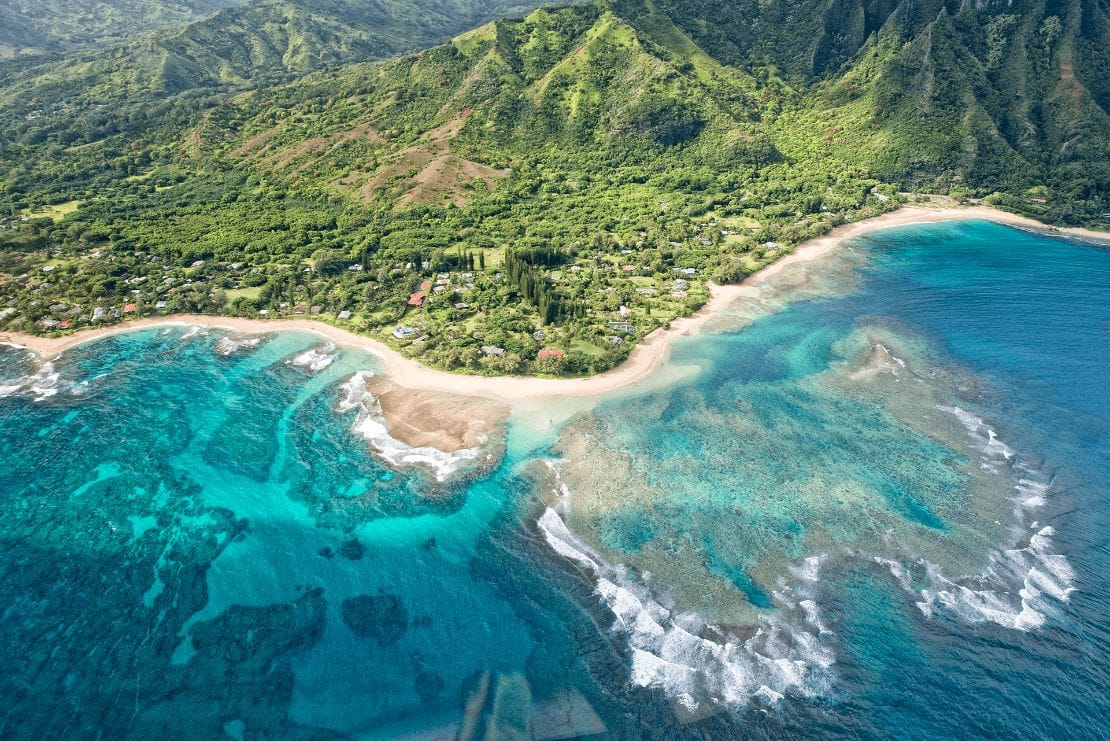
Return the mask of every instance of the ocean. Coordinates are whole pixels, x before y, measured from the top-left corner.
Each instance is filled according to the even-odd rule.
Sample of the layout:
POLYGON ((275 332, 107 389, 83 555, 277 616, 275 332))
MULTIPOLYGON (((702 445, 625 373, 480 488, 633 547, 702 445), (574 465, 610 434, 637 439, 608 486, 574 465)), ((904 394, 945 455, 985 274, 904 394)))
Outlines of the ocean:
POLYGON ((171 326, 127 333, 78 346, 45 365, 21 348, 0 347, 0 731, 5 737, 412 738, 1106 738, 1110 717, 1110 249, 978 220, 893 228, 851 240, 824 258, 787 267, 696 335, 679 340, 669 362, 675 382, 608 395, 554 426, 523 410, 509 421, 504 456, 494 467, 475 466, 476 454, 413 450, 387 436, 359 379, 381 370, 374 358, 298 332, 248 338, 221 331, 171 326))

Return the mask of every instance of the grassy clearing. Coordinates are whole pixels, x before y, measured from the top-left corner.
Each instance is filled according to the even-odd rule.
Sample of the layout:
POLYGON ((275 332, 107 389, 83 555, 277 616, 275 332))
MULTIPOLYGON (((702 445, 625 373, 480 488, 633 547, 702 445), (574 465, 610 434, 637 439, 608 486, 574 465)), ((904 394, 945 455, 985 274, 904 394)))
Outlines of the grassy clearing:
POLYGON ((240 298, 251 300, 256 300, 260 297, 261 291, 261 287, 247 287, 245 288, 231 289, 224 291, 228 301, 233 301, 240 298))
POLYGON ((65 202, 35 208, 25 209, 21 214, 27 218, 49 218, 56 221, 60 220, 76 211, 84 201, 81 200, 73 200, 65 202))
POLYGON ((605 355, 605 350, 592 343, 579 339, 573 339, 569 344, 569 350, 574 353, 579 353, 586 356, 599 357, 605 355))

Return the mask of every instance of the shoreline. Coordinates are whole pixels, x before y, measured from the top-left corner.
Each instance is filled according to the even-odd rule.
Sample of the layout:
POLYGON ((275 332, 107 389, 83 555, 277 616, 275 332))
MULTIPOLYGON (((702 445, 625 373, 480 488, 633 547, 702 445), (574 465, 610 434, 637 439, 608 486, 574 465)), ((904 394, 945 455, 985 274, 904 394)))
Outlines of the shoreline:
POLYGON ((200 326, 209 329, 228 329, 241 334, 262 334, 294 331, 317 334, 341 346, 367 352, 382 361, 384 373, 398 385, 410 389, 480 397, 508 403, 556 397, 592 397, 616 391, 640 382, 664 365, 675 341, 701 328, 739 298, 750 294, 755 286, 792 264, 811 261, 828 253, 842 241, 883 229, 954 220, 983 219, 1059 237, 1069 236, 1101 242, 1110 242, 1110 235, 1084 229, 1056 228, 1023 216, 985 206, 932 208, 923 206, 907 206, 874 218, 839 226, 826 234, 803 242, 795 250, 737 284, 724 286, 709 284, 710 297, 704 306, 688 317, 677 319, 667 328, 656 329, 635 346, 626 361, 606 372, 586 378, 554 379, 513 376, 481 376, 457 374, 431 368, 405 357, 380 341, 329 324, 307 319, 262 320, 208 315, 183 314, 137 319, 101 328, 82 330, 64 337, 47 338, 19 333, 0 333, 0 342, 27 348, 48 362, 74 346, 121 333, 169 325, 200 326))

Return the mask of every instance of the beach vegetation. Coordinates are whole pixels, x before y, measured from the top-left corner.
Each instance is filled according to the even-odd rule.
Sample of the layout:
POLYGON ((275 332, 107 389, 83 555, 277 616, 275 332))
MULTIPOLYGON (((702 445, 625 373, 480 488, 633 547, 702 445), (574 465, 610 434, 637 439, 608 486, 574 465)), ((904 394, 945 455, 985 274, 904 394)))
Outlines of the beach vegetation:
MULTIPOLYGON (((143 316, 192 311, 256 318, 309 317, 366 333, 431 366, 482 373, 590 374, 618 364, 642 337, 705 304, 709 282, 736 283, 834 226, 896 210, 914 189, 978 200, 1060 224, 1106 225, 1108 119, 1096 84, 1063 89, 1040 114, 1038 133, 1026 136, 999 94, 1019 84, 997 59, 1019 47, 1042 93, 1084 41, 1066 24, 1017 14, 945 18, 891 32, 868 31, 848 48, 821 41, 802 67, 790 61, 807 41, 799 34, 775 49, 758 43, 745 51, 688 18, 733 12, 698 1, 628 1, 541 9, 520 20, 496 20, 440 46, 374 63, 350 63, 353 57, 397 53, 351 19, 367 20, 345 6, 344 44, 330 63, 310 52, 278 62, 240 59, 228 47, 250 29, 251 4, 156 39, 156 45, 208 41, 212 56, 195 59, 189 75, 140 69, 150 60, 126 44, 79 67, 28 65, 0 81, 0 296, 7 328, 52 333, 65 312, 67 331, 115 321, 122 305, 137 303, 143 316), (398 324, 421 329, 413 338, 394 337, 398 324), (925 93, 915 81, 927 71, 937 82, 925 93)), ((320 49, 309 33, 298 40, 305 49, 320 49)), ((754 25, 770 23, 754 10, 754 25)))

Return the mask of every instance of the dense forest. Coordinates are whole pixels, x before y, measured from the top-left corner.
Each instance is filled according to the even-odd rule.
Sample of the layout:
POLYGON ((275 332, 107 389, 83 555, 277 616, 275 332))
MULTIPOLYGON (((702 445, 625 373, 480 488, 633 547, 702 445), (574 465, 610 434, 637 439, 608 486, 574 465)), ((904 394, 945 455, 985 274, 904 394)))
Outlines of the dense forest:
POLYGON ((709 297, 706 281, 735 282, 837 224, 896 208, 911 190, 980 199, 1053 222, 1107 228, 1110 134, 1104 90, 1088 84, 1093 46, 1105 50, 1105 13, 1084 3, 1023 14, 991 8, 926 8, 829 6, 816 18, 808 3, 776 3, 750 17, 784 35, 795 15, 821 25, 823 36, 800 23, 783 59, 767 51, 772 34, 717 34, 743 22, 717 2, 632 0, 540 9, 519 20, 496 20, 426 50, 371 63, 350 60, 393 55, 430 38, 446 16, 479 22, 481 13, 510 10, 462 0, 370 6, 336 0, 267 0, 227 9, 190 26, 62 59, 0 66, 0 322, 22 331, 60 332, 137 315, 190 311, 266 317, 307 315, 371 334, 432 365, 481 373, 584 374, 612 367, 647 333, 695 310, 709 297))

